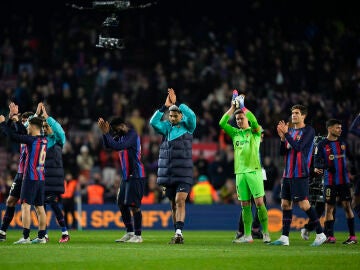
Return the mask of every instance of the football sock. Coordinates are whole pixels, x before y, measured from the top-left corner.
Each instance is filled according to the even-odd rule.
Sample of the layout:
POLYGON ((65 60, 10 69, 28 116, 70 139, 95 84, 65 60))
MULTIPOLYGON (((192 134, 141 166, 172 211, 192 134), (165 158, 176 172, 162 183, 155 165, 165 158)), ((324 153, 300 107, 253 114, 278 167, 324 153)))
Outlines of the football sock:
POLYGON ((29 238, 30 230, 31 229, 23 228, 23 238, 25 239, 29 238))
POLYGON ((355 214, 360 218, 360 204, 359 204, 355 206, 354 209, 355 214))
POLYGON ((44 230, 39 230, 38 233, 38 238, 41 239, 45 237, 46 231, 44 230))
POLYGON ((242 206, 242 215, 244 226, 244 234, 247 236, 251 235, 251 230, 253 218, 252 210, 251 209, 251 205, 246 205, 248 206, 242 206))
POLYGON ((7 229, 13 218, 15 211, 15 207, 11 207, 7 206, 5 212, 3 219, 3 222, 1 228, 2 231, 6 232, 7 229))
POLYGON ((128 206, 121 205, 120 207, 120 211, 122 216, 122 219, 127 230, 127 232, 134 232, 133 224, 132 223, 130 210, 128 206))
POLYGON ((180 221, 177 221, 175 225, 176 233, 177 234, 182 234, 182 231, 184 226, 184 222, 180 221))
POLYGON ((354 223, 355 225, 354 221, 354 218, 348 218, 347 221, 347 223, 349 231, 350 236, 354 236, 355 234, 354 223))
POLYGON ((66 231, 67 230, 65 222, 64 216, 60 208, 58 203, 56 202, 51 202, 50 205, 53 211, 54 212, 59 225, 62 227, 62 232, 64 227, 66 231))
POLYGON ((282 231, 282 235, 289 236, 291 221, 292 223, 292 209, 290 210, 283 210, 283 217, 282 221, 283 225, 282 231))
POLYGON ((142 214, 141 210, 140 210, 133 213, 134 222, 134 226, 135 234, 136 235, 140 236, 141 235, 142 227, 142 214))
POLYGON ((313 207, 311 207, 306 211, 305 211, 308 216, 310 220, 309 223, 313 223, 315 227, 317 235, 323 232, 323 230, 319 221, 319 219, 315 210, 313 207))
POLYGON ((264 232, 267 233, 268 233, 268 215, 267 210, 264 204, 259 207, 257 207, 257 215, 258 217, 264 232))
POLYGON ((325 228, 326 234, 329 238, 329 236, 333 237, 334 235, 334 220, 328 220, 327 222, 326 220, 324 224, 325 228))

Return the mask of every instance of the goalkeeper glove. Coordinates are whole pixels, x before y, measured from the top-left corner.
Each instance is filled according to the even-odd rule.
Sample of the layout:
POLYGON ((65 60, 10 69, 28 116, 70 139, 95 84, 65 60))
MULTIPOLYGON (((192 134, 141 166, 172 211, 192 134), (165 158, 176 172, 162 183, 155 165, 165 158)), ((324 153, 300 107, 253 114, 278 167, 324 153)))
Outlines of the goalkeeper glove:
POLYGON ((237 96, 238 98, 238 91, 235 89, 234 88, 232 95, 232 104, 236 106, 236 101, 235 100, 237 96))
POLYGON ((244 109, 242 108, 246 107, 244 105, 244 100, 245 96, 242 94, 240 95, 235 98, 235 102, 236 108, 244 109))

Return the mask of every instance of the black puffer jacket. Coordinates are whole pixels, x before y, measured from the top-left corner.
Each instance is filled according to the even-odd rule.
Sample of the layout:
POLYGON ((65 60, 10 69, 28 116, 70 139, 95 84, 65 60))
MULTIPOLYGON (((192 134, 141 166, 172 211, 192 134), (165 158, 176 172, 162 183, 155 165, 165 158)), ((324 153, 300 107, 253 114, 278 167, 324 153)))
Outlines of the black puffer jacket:
POLYGON ((47 149, 45 163, 45 192, 53 192, 64 193, 64 174, 62 154, 62 145, 56 143, 55 145, 47 149))
POLYGON ((160 149, 158 165, 158 177, 157 182, 159 185, 168 186, 177 183, 182 182, 187 183, 193 185, 193 170, 192 149, 192 145, 193 135, 189 133, 186 133, 174 140, 169 141, 165 139, 160 146, 160 149))

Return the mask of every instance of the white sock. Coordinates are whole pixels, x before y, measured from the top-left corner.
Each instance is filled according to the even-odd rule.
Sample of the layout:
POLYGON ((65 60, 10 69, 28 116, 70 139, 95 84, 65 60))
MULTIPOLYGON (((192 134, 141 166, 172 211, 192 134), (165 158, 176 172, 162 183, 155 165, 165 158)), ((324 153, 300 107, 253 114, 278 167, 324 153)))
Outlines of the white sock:
POLYGON ((175 233, 181 235, 182 235, 182 231, 179 229, 177 229, 175 233))
POLYGON ((5 235, 6 235, 6 232, 1 230, 0 229, 0 234, 5 235))
POLYGON ((69 234, 68 231, 64 231, 63 233, 62 231, 62 235, 68 235, 69 234))

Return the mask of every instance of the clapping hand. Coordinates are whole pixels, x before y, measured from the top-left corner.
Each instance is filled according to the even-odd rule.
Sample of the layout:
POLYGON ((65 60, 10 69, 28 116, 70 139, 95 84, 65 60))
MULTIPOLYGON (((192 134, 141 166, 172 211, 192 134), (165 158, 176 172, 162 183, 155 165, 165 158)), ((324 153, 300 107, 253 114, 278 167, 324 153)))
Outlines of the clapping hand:
POLYGON ((236 108, 240 108, 241 109, 245 107, 244 104, 245 95, 242 94, 238 96, 235 99, 235 104, 236 108))
POLYGON ((18 115, 19 111, 18 113, 18 105, 17 105, 13 102, 12 101, 9 105, 9 118, 12 119, 12 117, 13 117, 17 115, 18 115))
POLYGON ((105 134, 110 132, 110 124, 102 118, 99 118, 98 121, 98 126, 104 135, 105 134))

